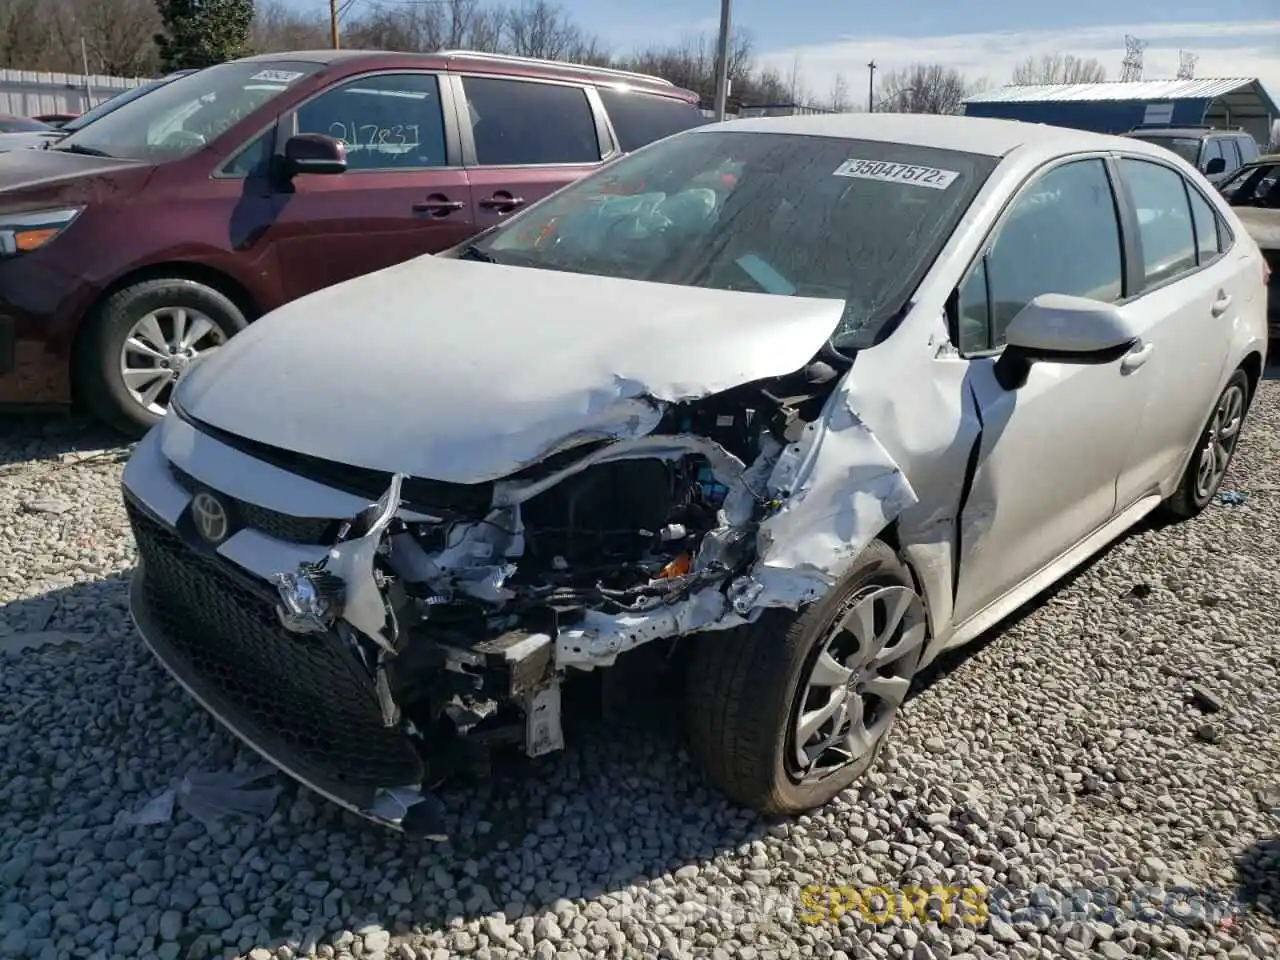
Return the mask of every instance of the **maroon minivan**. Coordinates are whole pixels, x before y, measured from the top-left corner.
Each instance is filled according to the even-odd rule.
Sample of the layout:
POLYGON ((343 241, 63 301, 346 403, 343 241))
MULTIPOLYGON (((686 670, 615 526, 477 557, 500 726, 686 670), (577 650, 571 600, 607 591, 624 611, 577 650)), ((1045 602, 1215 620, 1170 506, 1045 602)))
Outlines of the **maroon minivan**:
POLYGON ((324 51, 266 55, 227 62, 172 81, 94 121, 48 149, 0 154, 0 403, 63 404, 79 398, 98 416, 136 437, 164 414, 172 385, 198 353, 216 347, 263 313, 311 291, 415 257, 451 247, 622 153, 705 121, 695 94, 645 75, 507 56, 452 51, 429 55, 360 51, 324 51))

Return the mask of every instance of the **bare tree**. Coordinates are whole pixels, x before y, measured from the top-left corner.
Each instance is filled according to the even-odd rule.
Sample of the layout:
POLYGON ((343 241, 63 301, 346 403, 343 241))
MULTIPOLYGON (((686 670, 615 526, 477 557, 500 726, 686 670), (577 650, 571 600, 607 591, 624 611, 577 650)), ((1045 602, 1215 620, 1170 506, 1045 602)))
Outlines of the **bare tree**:
POLYGON ((970 91, 970 84, 958 70, 939 64, 916 64, 902 70, 885 72, 878 86, 878 110, 885 112, 944 114, 956 114, 961 112, 963 101, 970 91))
POLYGON ((129 77, 151 75, 159 65, 153 36, 161 29, 161 20, 154 0, 61 0, 60 4, 48 4, 46 10, 51 10, 54 35, 62 56, 75 72, 81 72, 83 59, 87 57, 91 73, 129 77))
POLYGON ((564 8, 544 0, 524 0, 519 7, 508 10, 505 20, 505 45, 510 52, 517 55, 558 60, 575 60, 581 58, 585 52, 600 57, 599 42, 588 36, 571 20, 564 8))
POLYGON ((330 41, 328 21, 317 14, 307 14, 287 5, 281 0, 269 0, 255 4, 255 17, 251 34, 251 45, 256 52, 266 53, 323 48, 328 46, 330 41))
POLYGON ((1012 83, 1016 85, 1060 84, 1077 84, 1103 82, 1107 77, 1106 68, 1095 58, 1082 59, 1070 54, 1056 54, 1030 56, 1016 66, 1012 75, 1012 83))
POLYGON ((60 70, 72 69, 58 40, 55 20, 46 2, 39 0, 0 0, 0 62, 5 66, 19 69, 60 70))
POLYGON ((843 73, 837 73, 835 77, 825 106, 833 112, 838 113, 850 112, 852 108, 852 102, 848 83, 843 73))

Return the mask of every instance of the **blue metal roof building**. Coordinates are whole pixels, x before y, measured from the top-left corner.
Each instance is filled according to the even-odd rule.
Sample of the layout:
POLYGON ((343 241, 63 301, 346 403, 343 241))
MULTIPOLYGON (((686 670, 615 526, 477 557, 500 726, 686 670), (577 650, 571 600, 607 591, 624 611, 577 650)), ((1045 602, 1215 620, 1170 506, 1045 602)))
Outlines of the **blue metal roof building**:
POLYGON ((1256 78, 1176 80, 1120 81, 1080 84, 1012 85, 973 95, 964 101, 965 115, 1035 122, 1104 133, 1122 133, 1143 125, 1243 127, 1265 148, 1275 122, 1280 119, 1280 108, 1256 78))

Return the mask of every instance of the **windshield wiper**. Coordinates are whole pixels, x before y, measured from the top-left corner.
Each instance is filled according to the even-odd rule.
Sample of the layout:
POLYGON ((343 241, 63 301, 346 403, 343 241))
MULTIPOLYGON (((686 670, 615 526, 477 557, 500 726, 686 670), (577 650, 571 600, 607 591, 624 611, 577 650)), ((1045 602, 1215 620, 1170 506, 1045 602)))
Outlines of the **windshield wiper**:
POLYGON ((474 243, 469 243, 463 250, 458 258, 476 260, 482 262, 494 264, 499 263, 496 258, 482 250, 474 243))
POLYGON ((83 146, 79 144, 71 144, 63 146, 54 146, 49 149, 58 151, 96 157, 110 158, 112 156, 105 151, 95 148, 83 146))

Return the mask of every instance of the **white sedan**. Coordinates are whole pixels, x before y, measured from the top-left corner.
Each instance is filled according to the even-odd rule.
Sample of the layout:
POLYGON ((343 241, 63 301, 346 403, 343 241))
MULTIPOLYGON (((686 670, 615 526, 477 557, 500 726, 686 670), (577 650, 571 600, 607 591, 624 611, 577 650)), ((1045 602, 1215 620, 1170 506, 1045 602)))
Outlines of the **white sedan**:
POLYGON ((685 657, 689 737, 710 778, 735 800, 764 812, 790 814, 823 804, 871 766, 916 673, 941 652, 972 640, 1149 514, 1190 519, 1213 499, 1232 456, 1267 354, 1263 258, 1234 213, 1192 166, 1140 140, 986 119, 875 114, 751 120, 692 129, 615 161, 458 248, 336 285, 275 311, 189 370, 168 415, 135 449, 123 486, 140 553, 131 606, 144 641, 194 697, 246 742, 311 787, 369 818, 421 835, 440 832, 440 803, 430 790, 458 760, 506 739, 534 757, 561 748, 560 685, 574 672, 628 668, 628 651, 651 644, 685 657))

